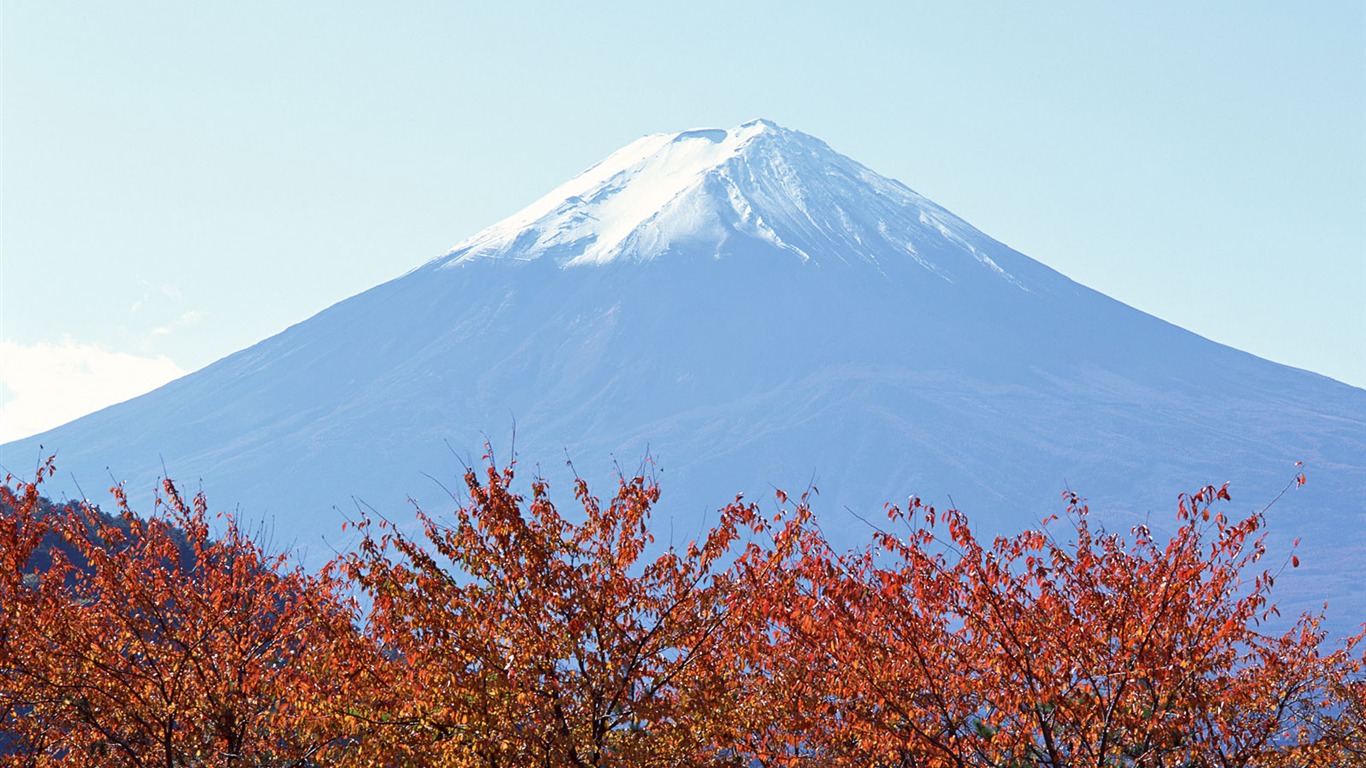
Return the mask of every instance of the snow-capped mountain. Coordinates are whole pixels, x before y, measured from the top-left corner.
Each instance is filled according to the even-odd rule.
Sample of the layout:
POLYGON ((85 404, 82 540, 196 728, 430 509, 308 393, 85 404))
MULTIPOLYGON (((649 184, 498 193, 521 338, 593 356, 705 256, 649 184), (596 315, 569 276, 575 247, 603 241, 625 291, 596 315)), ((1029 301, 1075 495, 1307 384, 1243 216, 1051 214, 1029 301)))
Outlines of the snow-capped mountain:
POLYGON ((630 144, 513 216, 465 240, 447 254, 159 390, 26 440, 0 446, 0 462, 20 474, 49 450, 59 454, 59 490, 96 496, 113 474, 144 499, 163 470, 192 485, 201 481, 214 506, 273 521, 276 543, 298 545, 320 559, 347 543, 338 526, 357 498, 393 517, 403 517, 410 496, 429 509, 448 506, 463 462, 477 461, 487 437, 504 459, 515 449, 525 473, 538 467, 568 503, 566 457, 607 496, 615 460, 630 473, 649 451, 665 492, 657 520, 661 539, 690 540, 712 512, 742 491, 750 500, 815 485, 823 529, 849 544, 862 539, 884 504, 915 494, 940 505, 952 501, 987 531, 1018 529, 1060 509, 1064 487, 1089 496, 1113 527, 1170 520, 1177 493, 1229 480, 1237 511, 1269 503, 1303 460, 1311 482, 1273 507, 1274 547, 1300 535, 1302 568, 1277 583, 1287 607, 1297 611, 1330 600, 1340 627, 1366 616, 1366 391, 1218 345, 1098 294, 993 240, 936 204, 798 132, 756 120, 738 127, 647 136, 630 144))
POLYGON ((790 253, 806 263, 911 259, 932 271, 937 268, 918 256, 915 243, 932 238, 956 241, 983 264, 1003 272, 971 242, 986 239, 955 216, 897 182, 884 178, 834 151, 817 139, 757 119, 730 131, 710 129, 647 136, 637 140, 513 216, 460 243, 443 263, 453 265, 484 258, 551 259, 560 266, 602 265, 619 261, 651 261, 671 252, 707 253, 720 259, 732 246, 743 248, 753 240, 790 253))

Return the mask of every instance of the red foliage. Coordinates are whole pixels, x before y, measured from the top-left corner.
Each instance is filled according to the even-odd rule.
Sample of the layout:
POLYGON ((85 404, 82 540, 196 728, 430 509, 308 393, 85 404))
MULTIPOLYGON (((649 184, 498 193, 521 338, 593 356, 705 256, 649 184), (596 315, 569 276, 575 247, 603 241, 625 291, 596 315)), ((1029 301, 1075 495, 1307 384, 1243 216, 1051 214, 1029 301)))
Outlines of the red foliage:
POLYGON ((529 501, 513 492, 514 470, 489 468, 482 478, 471 470, 464 476, 470 500, 448 521, 421 514, 426 542, 413 540, 394 529, 361 521, 365 537, 358 552, 346 559, 346 570, 374 601, 369 634, 392 662, 387 696, 378 701, 372 719, 393 724, 373 759, 448 765, 573 765, 577 766, 730 763, 707 737, 724 694, 721 677, 702 660, 722 655, 731 624, 726 602, 731 580, 718 566, 753 511, 735 504, 722 512, 721 524, 701 541, 647 555, 652 540, 646 523, 659 488, 640 477, 622 480, 615 496, 604 506, 579 479, 574 492, 584 521, 575 524, 556 510, 544 481, 533 481, 529 501))
POLYGON ((1264 633, 1275 574, 1259 569, 1265 553, 1263 514, 1231 519, 1222 511, 1227 489, 1208 487, 1179 500, 1173 534, 1161 539, 1142 526, 1124 536, 1099 530, 1083 500, 1069 493, 1064 516, 1013 536, 980 542, 962 513, 911 503, 888 509, 888 527, 861 550, 839 553, 820 535, 806 498, 779 497, 772 517, 736 499, 704 537, 681 548, 654 544, 648 522, 660 490, 644 476, 623 480, 605 505, 577 480, 573 516, 560 514, 544 481, 531 482, 529 499, 515 492, 513 468, 466 472, 468 501, 447 518, 420 514, 420 538, 362 517, 360 547, 313 576, 264 551, 227 516, 215 536, 202 495, 186 502, 170 482, 149 520, 132 515, 119 488, 117 521, 85 505, 43 515, 37 482, 0 488, 0 754, 8 765, 278 765, 617 766, 679 765, 988 766, 1316 766, 1366 763, 1366 686, 1362 634, 1329 651, 1317 617, 1304 616, 1285 633, 1264 633), (360 589, 371 604, 363 629, 346 590, 360 589), (64 543, 41 568, 35 553, 56 534, 64 543))
POLYGON ((287 569, 284 556, 268 556, 228 518, 220 536, 212 537, 204 497, 186 502, 169 481, 154 516, 145 520, 129 511, 121 489, 113 489, 121 512, 118 526, 89 506, 79 506, 64 517, 36 518, 36 485, 4 490, 5 519, 0 529, 0 558, 4 563, 4 733, 13 762, 20 765, 97 764, 110 766, 304 764, 332 746, 346 743, 332 704, 347 694, 343 676, 358 648, 336 580, 287 569), (28 567, 36 538, 53 529, 85 560, 79 569, 58 550, 48 568, 37 572, 28 567))
POLYGON ((1208 487, 1179 501, 1176 533, 1162 542, 1141 526, 1125 537, 1093 531, 1089 510, 1076 495, 1068 495, 1066 543, 1055 538, 1056 523, 983 545, 957 510, 937 511, 913 499, 907 509, 890 508, 888 516, 900 533, 879 532, 866 550, 838 556, 810 529, 795 553, 776 552, 786 579, 759 613, 776 628, 765 650, 774 680, 810 676, 787 715, 801 745, 769 744, 769 755, 861 765, 986 766, 1346 765, 1360 760, 1366 737, 1361 717, 1362 655, 1352 655, 1362 636, 1327 654, 1317 617, 1305 616, 1283 635, 1262 635, 1257 626, 1274 608, 1267 598, 1274 576, 1251 571, 1264 554, 1262 514, 1232 521, 1210 506, 1229 497, 1225 488, 1208 487))

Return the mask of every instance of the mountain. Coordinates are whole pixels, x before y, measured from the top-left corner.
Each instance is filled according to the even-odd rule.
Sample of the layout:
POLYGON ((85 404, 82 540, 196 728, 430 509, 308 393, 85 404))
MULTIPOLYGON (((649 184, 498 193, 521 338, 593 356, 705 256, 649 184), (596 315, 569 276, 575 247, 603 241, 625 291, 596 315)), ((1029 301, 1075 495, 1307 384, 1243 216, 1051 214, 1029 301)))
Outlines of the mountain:
POLYGON ((0 449, 0 462, 14 470, 55 449, 65 493, 91 493, 120 478, 136 496, 163 474, 204 487, 213 505, 272 521, 276 541, 324 557, 348 543, 338 526, 357 500, 402 519, 410 496, 429 509, 448 506, 463 463, 478 462, 486 438, 504 460, 515 450, 525 474, 538 468, 568 500, 566 457, 606 496, 615 462, 632 473, 648 452, 661 481, 660 538, 685 541, 737 492, 756 499, 817 486, 816 507, 826 533, 847 544, 861 540, 885 504, 914 494, 936 504, 956 503, 985 531, 1013 531, 1060 510, 1065 487, 1086 495, 1114 529, 1170 520, 1177 493, 1230 480, 1235 512, 1261 508, 1277 495, 1303 460, 1310 482, 1273 506, 1273 570, 1288 558, 1288 539, 1300 536, 1302 569, 1283 575, 1277 591, 1293 611, 1332 600, 1334 616, 1358 622, 1366 610, 1366 391, 1221 346, 1108 298, 999 243, 900 183, 879 175, 807 135, 757 120, 729 130, 695 130, 642 137, 504 221, 474 235, 438 259, 146 395, 0 449))

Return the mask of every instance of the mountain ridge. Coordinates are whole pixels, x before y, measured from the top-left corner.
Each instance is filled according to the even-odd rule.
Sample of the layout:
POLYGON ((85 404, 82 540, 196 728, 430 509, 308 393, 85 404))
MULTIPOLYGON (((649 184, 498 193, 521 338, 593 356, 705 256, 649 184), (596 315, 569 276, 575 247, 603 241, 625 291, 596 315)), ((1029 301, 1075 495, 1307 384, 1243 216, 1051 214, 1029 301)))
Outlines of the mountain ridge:
POLYGON ((664 491, 661 513, 690 525, 741 492, 753 499, 816 482, 830 531, 850 544, 866 529, 844 507, 866 518, 911 493, 943 505, 950 497, 985 529, 1013 530, 1056 512, 1066 486, 1088 495, 1118 529, 1166 515, 1179 492, 1231 479, 1238 504, 1270 501, 1304 460, 1311 485, 1279 502, 1307 547, 1292 585, 1298 606, 1312 606, 1321 594, 1366 605, 1366 566, 1353 564, 1366 539, 1366 391, 1221 346, 1091 290, 992 239, 899 183, 885 179, 804 134, 753 121, 733 129, 646 136, 438 258, 147 395, 0 449, 0 462, 23 466, 49 446, 88 489, 113 473, 138 498, 164 470, 179 480, 201 479, 212 503, 273 517, 286 542, 344 548, 339 522, 357 498, 397 516, 411 497, 429 509, 452 503, 432 478, 453 477, 461 461, 475 463, 485 440, 516 431, 516 452, 566 490, 568 456, 602 489, 612 457, 628 466, 652 454, 664 491))

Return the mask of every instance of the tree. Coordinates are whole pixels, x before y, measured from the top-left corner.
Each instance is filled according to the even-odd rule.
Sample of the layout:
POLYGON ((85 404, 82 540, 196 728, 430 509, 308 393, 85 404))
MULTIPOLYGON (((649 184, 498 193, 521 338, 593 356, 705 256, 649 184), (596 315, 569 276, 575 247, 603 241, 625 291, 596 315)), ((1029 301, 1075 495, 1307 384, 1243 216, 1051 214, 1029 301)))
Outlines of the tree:
POLYGON ((646 525, 659 488, 644 476, 621 480, 615 496, 604 506, 579 479, 574 490, 584 521, 573 523, 556 510, 543 479, 532 482, 530 500, 513 492, 514 468, 490 465, 482 478, 470 469, 464 477, 470 500, 448 522, 420 513, 425 541, 414 540, 384 523, 359 522, 365 537, 357 553, 347 558, 347 570, 372 601, 371 635, 394 665, 394 695, 373 706, 370 717, 391 729, 379 739, 390 751, 387 759, 460 766, 565 766, 730 764, 737 758, 716 747, 708 735, 717 718, 723 718, 726 678, 713 663, 727 646, 729 577, 719 566, 753 511, 737 503, 723 510, 720 524, 701 541, 646 556, 653 540, 646 525))
POLYGON ((22 577, 5 576, 5 698, 13 715, 3 724, 11 740, 12 761, 32 766, 98 763, 111 766, 234 765, 304 765, 348 741, 331 705, 345 690, 351 661, 361 648, 335 579, 287 569, 284 555, 268 556, 228 516, 222 536, 211 537, 207 503, 201 494, 188 503, 168 480, 153 517, 145 520, 132 513, 121 488, 114 489, 122 523, 115 526, 90 505, 78 505, 63 517, 36 522, 31 515, 36 483, 8 493, 17 503, 0 528, 0 557, 22 577), (58 550, 45 570, 33 570, 27 563, 35 535, 55 529, 85 562, 80 569, 58 550))
POLYGON ((60 582, 54 579, 41 580, 30 566, 51 532, 56 510, 45 503, 38 491, 39 483, 55 470, 50 460, 39 468, 34 482, 16 484, 9 475, 0 487, 0 755, 35 754, 44 748, 43 729, 33 713, 33 704, 39 697, 30 675, 24 673, 22 665, 30 654, 36 628, 42 626, 52 606, 59 603, 60 582))
POLYGON ((842 764, 940 766, 1251 766, 1347 764, 1362 751, 1360 656, 1351 656, 1362 635, 1327 654, 1318 618, 1305 615, 1284 635, 1262 635, 1257 626, 1275 610, 1267 598, 1275 575, 1249 573, 1265 554, 1263 513, 1233 521, 1211 507, 1228 493, 1210 486, 1179 500, 1176 532, 1164 543, 1140 525, 1131 539, 1093 530, 1087 505, 1068 494, 1069 542, 1059 542, 1049 525, 982 545, 959 511, 939 512, 912 499, 907 509, 889 508, 889 520, 906 528, 903 533, 879 532, 864 551, 836 556, 813 529, 774 572, 788 575, 769 595, 766 614, 775 627, 772 676, 808 672, 814 679, 798 708, 813 713, 790 728, 802 733, 801 749, 786 752, 842 764))

